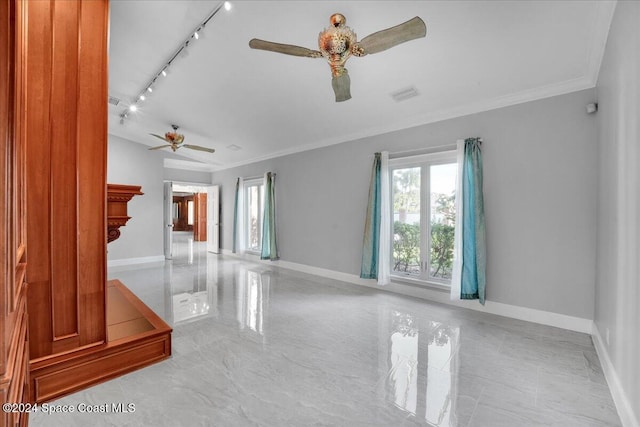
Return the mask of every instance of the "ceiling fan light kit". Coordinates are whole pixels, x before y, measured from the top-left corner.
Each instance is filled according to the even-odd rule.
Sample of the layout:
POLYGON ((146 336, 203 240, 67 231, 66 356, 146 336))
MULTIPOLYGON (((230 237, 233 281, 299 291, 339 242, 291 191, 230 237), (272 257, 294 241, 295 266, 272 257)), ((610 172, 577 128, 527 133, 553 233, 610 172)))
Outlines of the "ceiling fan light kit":
POLYGON ((249 46, 254 49, 264 50, 296 56, 315 58, 323 57, 327 59, 332 73, 332 85, 335 95, 336 102, 342 102, 351 98, 350 89, 350 79, 345 64, 352 55, 359 57, 380 52, 405 42, 426 36, 426 25, 422 19, 417 16, 406 22, 390 28, 376 32, 366 37, 359 42, 355 33, 350 27, 346 26, 346 18, 341 13, 335 13, 330 18, 331 26, 322 31, 319 35, 318 42, 319 50, 313 50, 298 46, 271 42, 258 39, 250 39, 249 46))

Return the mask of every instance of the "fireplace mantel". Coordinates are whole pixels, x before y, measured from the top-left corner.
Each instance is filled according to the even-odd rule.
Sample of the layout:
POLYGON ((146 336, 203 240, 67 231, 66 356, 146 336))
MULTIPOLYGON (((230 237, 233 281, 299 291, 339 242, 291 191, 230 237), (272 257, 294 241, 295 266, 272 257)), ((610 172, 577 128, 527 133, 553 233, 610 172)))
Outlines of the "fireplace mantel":
POLYGON ((141 191, 141 186, 114 184, 107 184, 107 225, 108 229, 107 236, 107 242, 109 243, 119 238, 120 234, 119 228, 126 225, 127 221, 131 218, 127 214, 127 204, 135 195, 144 195, 141 191))

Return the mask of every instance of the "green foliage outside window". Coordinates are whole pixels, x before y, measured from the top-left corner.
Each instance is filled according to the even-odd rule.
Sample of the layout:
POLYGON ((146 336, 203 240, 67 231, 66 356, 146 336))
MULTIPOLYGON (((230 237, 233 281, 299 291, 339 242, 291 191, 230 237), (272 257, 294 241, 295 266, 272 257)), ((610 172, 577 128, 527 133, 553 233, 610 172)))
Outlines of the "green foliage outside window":
POLYGON ((454 226, 439 223, 431 223, 431 251, 430 255, 431 265, 431 276, 445 278, 450 278, 452 269, 454 237, 454 226))
MULTIPOLYGON (((451 277, 453 258, 455 211, 455 194, 432 194, 432 198, 435 200, 430 227, 431 233, 430 262, 430 276, 447 279, 451 277)), ((418 223, 410 224, 395 220, 393 231, 393 270, 413 274, 419 274, 421 270, 420 263, 420 227, 418 223)))
POLYGON ((411 272, 420 272, 420 229, 419 224, 406 224, 395 220, 394 225, 393 248, 394 271, 411 272))

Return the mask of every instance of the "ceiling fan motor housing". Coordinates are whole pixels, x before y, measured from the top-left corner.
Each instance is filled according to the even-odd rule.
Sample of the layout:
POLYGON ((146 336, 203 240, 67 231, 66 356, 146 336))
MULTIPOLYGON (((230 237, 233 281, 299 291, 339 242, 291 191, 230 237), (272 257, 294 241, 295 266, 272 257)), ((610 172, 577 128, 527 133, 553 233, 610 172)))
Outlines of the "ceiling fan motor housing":
POLYGON ((318 43, 320 52, 329 62, 334 77, 340 77, 344 72, 344 65, 353 52, 353 48, 357 42, 357 37, 354 31, 350 28, 346 26, 346 19, 343 14, 336 13, 330 17, 331 26, 327 28, 319 34, 318 43))

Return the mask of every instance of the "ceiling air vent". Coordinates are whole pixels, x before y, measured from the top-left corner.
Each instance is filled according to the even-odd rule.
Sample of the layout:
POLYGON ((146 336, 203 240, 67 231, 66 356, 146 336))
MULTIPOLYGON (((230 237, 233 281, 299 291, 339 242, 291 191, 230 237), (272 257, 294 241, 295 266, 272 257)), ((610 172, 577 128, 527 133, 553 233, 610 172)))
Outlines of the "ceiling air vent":
POLYGON ((120 99, 116 98, 112 96, 109 96, 108 99, 108 103, 112 105, 116 106, 121 102, 120 99))
POLYGON ((392 97, 394 101, 399 102, 418 96, 419 94, 416 88, 412 86, 412 87, 402 89, 395 92, 391 93, 391 97, 392 97))

